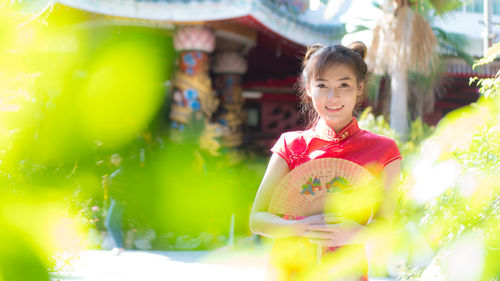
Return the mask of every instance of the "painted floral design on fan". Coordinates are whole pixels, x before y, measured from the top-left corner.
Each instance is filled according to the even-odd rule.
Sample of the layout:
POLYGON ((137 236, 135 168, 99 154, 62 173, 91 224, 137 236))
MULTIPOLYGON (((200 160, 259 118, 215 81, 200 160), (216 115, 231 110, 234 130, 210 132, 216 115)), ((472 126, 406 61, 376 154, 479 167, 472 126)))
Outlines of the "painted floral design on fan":
POLYGON ((343 177, 338 176, 336 177, 335 177, 330 181, 325 184, 326 190, 327 188, 327 193, 332 193, 340 191, 348 191, 352 189, 352 185, 349 184, 348 180, 343 177))
POLYGON ((317 194, 314 192, 317 192, 321 190, 322 188, 320 179, 317 177, 315 177, 313 181, 310 177, 306 183, 307 184, 302 185, 302 189, 301 194, 303 195, 308 194, 313 195, 317 194))
POLYGON ((303 216, 296 216, 284 214, 285 215, 281 215, 281 217, 287 220, 300 220, 306 218, 303 216))

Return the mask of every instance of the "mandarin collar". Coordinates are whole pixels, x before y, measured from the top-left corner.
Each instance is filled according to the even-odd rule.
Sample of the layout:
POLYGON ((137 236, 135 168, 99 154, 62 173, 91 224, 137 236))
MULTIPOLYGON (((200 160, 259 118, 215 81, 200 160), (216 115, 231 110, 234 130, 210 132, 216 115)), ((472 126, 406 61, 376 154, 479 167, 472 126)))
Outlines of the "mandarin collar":
POLYGON ((319 137, 324 140, 328 141, 339 142, 344 140, 350 137, 360 130, 357 120, 353 117, 351 122, 342 129, 337 133, 332 129, 328 126, 324 120, 320 118, 314 127, 314 130, 319 137))

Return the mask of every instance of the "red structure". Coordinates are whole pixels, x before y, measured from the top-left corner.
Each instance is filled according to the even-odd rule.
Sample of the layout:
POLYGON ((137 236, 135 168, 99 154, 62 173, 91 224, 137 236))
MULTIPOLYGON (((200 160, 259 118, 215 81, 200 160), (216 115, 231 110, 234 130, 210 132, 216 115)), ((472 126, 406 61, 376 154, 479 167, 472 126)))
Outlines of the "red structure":
MULTIPOLYGON (((209 0, 177 1, 170 0, 154 1, 117 1, 107 0, 97 1, 85 0, 79 1, 57 0, 53 10, 72 9, 82 11, 83 25, 93 26, 100 25, 135 25, 168 30, 174 34, 179 27, 196 25, 210 28, 215 33, 215 48, 208 60, 212 60, 222 53, 237 52, 247 63, 246 71, 237 72, 239 85, 233 85, 235 89, 241 90, 244 99, 243 110, 243 120, 235 120, 234 116, 238 116, 237 111, 224 123, 243 124, 243 141, 234 137, 241 133, 238 128, 229 128, 233 135, 223 137, 235 146, 241 143, 245 146, 254 145, 266 152, 282 131, 303 129, 305 124, 299 117, 298 107, 299 103, 295 87, 301 66, 301 59, 306 50, 306 46, 315 43, 338 44, 345 31, 340 22, 322 20, 323 12, 318 10, 316 15, 304 8, 307 1, 238 0, 232 1, 213 1, 209 0)), ((477 100, 479 96, 476 87, 469 85, 469 76, 492 77, 498 71, 500 64, 494 63, 481 70, 475 71, 458 58, 446 58, 448 82, 446 88, 446 94, 435 103, 434 112, 424 116, 424 121, 430 124, 435 124, 448 112, 477 100)), ((224 69, 216 71, 210 69, 210 79, 214 81, 236 73, 225 73, 224 69)), ((225 112, 217 112, 219 120, 224 120, 225 112)), ((223 84, 217 91, 221 92, 225 89, 223 84)), ((219 99, 225 96, 219 93, 219 99)))

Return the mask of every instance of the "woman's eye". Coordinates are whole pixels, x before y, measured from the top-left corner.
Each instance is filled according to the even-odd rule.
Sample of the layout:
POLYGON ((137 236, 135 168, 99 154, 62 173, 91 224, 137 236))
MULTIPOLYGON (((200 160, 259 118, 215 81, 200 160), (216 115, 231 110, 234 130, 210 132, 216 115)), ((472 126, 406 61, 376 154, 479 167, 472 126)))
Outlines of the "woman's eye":
POLYGON ((345 83, 343 83, 339 86, 342 88, 350 87, 349 86, 349 84, 345 83))
POLYGON ((326 88, 326 85, 324 84, 317 84, 317 87, 320 88, 326 88))

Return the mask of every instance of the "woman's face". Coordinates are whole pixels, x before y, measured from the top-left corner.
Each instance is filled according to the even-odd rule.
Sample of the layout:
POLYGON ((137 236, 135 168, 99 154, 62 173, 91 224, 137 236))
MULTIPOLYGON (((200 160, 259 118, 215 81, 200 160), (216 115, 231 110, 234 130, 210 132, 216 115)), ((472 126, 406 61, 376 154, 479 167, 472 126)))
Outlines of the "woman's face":
POLYGON ((352 120, 352 113, 356 104, 357 96, 362 95, 363 86, 362 82, 358 85, 356 76, 352 69, 346 65, 342 64, 337 64, 331 66, 325 70, 323 74, 318 77, 313 77, 309 83, 307 89, 307 95, 311 97, 314 108, 321 118, 325 120, 329 127, 338 132, 352 120))

